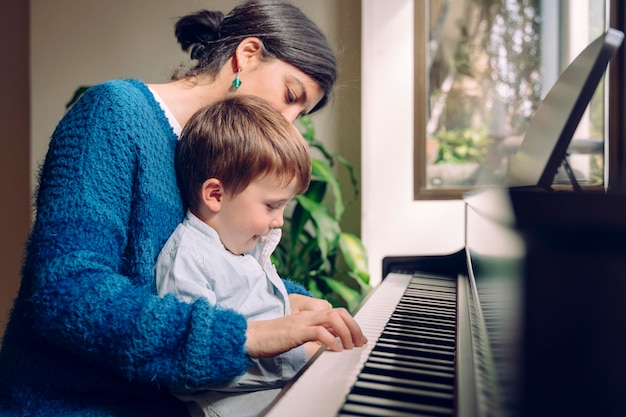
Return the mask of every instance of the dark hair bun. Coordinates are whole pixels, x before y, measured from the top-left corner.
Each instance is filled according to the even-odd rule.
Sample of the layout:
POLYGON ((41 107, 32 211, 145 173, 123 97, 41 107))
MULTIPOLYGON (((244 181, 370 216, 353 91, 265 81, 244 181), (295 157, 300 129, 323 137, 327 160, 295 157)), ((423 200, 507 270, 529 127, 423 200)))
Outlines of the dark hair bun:
POLYGON ((201 46, 207 43, 218 39, 221 25, 225 15, 219 11, 212 11, 202 10, 195 13, 187 15, 179 19, 175 26, 175 35, 184 52, 186 52, 192 47, 192 58, 198 58, 193 56, 198 54, 194 52, 194 46, 201 46))

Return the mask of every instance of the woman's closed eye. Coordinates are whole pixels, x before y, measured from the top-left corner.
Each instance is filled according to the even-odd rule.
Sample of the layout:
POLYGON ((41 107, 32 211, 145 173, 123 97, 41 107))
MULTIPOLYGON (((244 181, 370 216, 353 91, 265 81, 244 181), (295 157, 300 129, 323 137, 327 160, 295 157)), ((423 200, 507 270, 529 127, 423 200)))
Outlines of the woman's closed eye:
POLYGON ((298 96, 292 90, 288 88, 286 92, 286 102, 289 104, 293 104, 297 102, 298 100, 298 96))

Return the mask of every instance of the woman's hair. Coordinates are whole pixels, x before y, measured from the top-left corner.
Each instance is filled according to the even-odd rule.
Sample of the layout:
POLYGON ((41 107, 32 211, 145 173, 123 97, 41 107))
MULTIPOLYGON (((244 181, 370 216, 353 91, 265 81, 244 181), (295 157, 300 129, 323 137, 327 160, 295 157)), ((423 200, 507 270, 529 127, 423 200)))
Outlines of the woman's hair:
POLYGON ((200 198, 202 185, 208 178, 216 178, 221 181, 226 192, 235 195, 241 192, 254 180, 267 175, 273 175, 286 185, 295 178, 297 182, 297 194, 303 193, 308 187, 311 179, 311 158, 307 144, 296 127, 264 100, 257 97, 245 95, 235 95, 202 108, 186 123, 176 148, 175 165, 178 184, 185 208, 197 208, 200 198))
POLYGON ((192 59, 198 60, 196 66, 184 73, 174 76, 177 78, 205 74, 215 77, 227 60, 233 56, 239 43, 248 37, 256 37, 263 42, 263 58, 275 58, 291 64, 315 80, 325 92, 320 102, 311 110, 313 112, 323 107, 327 102, 337 77, 337 67, 335 55, 322 32, 299 8, 287 3, 265 0, 249 0, 237 6, 224 17, 223 12, 203 10, 180 18, 175 26, 175 34, 184 51, 189 51, 192 59))

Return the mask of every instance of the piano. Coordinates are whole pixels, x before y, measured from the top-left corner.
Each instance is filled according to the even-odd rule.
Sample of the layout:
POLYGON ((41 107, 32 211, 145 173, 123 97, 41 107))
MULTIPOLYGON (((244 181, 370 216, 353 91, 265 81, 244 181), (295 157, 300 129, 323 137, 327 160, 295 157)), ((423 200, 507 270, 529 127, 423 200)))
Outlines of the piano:
POLYGON ((370 341, 366 346, 338 353, 322 349, 296 379, 281 393, 265 417, 391 416, 395 417, 422 416, 626 416, 626 194, 555 192, 520 188, 489 188, 466 195, 466 247, 457 253, 439 256, 385 258, 382 266, 386 276, 354 315, 370 341))
POLYGON ((341 352, 320 350, 268 408, 264 417, 332 417, 336 416, 385 417, 447 416, 463 417, 626 416, 626 194, 581 189, 570 175, 573 191, 551 189, 558 166, 566 164, 566 151, 582 115, 612 56, 622 44, 624 33, 611 29, 593 42, 571 63, 539 106, 505 178, 491 178, 488 165, 480 177, 486 181, 465 196, 465 246, 460 252, 438 256, 388 257, 383 260, 383 281, 364 301, 354 316, 370 341, 367 346, 341 352))

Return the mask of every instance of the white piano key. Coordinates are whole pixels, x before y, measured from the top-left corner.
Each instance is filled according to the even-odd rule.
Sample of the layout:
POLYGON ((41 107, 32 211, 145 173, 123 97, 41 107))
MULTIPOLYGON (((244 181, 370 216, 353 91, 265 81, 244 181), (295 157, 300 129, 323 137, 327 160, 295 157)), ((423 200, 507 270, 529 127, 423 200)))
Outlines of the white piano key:
POLYGON ((411 275, 395 274, 389 274, 378 288, 372 292, 367 301, 355 315, 355 319, 360 325, 369 341, 366 346, 340 352, 324 351, 293 384, 287 392, 288 395, 281 396, 265 417, 308 417, 335 416, 343 404, 384 327, 403 294, 411 278, 411 275))

